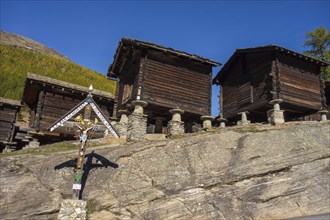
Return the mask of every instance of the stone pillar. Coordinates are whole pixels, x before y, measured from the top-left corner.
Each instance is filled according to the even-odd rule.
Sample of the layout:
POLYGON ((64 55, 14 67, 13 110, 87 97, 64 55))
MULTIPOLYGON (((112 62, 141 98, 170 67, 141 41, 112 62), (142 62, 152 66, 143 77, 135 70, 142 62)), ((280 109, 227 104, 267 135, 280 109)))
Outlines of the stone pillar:
POLYGON ((125 124, 129 123, 128 122, 128 116, 129 112, 126 110, 120 110, 118 111, 120 115, 120 121, 118 122, 125 124))
POLYGON ((202 116, 199 118, 203 121, 202 125, 203 129, 208 130, 212 129, 212 121, 215 119, 211 116, 202 116))
POLYGON ((128 120, 128 116, 129 112, 126 110, 119 110, 118 112, 120 115, 120 120, 116 125, 116 129, 120 137, 121 138, 126 139, 127 135, 128 120))
POLYGON ((115 117, 109 117, 110 124, 113 126, 116 126, 118 121, 119 120, 115 117))
POLYGON ((277 125, 285 123, 284 116, 283 110, 280 110, 280 103, 284 102, 283 101, 282 99, 273 99, 268 103, 274 106, 272 110, 267 111, 268 124, 269 123, 273 125, 277 125))
POLYGON ((247 115, 249 112, 247 111, 243 111, 245 112, 239 112, 238 115, 241 115, 241 120, 237 122, 237 125, 241 125, 243 126, 248 125, 252 122, 248 120, 247 119, 247 115))
POLYGON ((155 126, 154 133, 162 133, 163 127, 163 121, 167 118, 163 117, 155 117, 155 126))
POLYGON ((26 147, 27 148, 38 148, 40 146, 40 142, 38 142, 38 139, 33 138, 28 144, 26 147))
POLYGON ((87 219, 86 212, 87 214, 86 205, 87 205, 86 201, 80 200, 76 200, 66 199, 61 203, 60 212, 59 210, 58 220, 65 220, 78 219, 85 220, 87 219))
MULTIPOLYGON (((115 117, 109 117, 110 124, 114 127, 116 131, 118 130, 117 127, 118 123, 118 119, 115 117)), ((107 128, 104 132, 104 137, 106 137, 110 135, 109 132, 109 131, 107 128)))
POLYGON ((168 136, 171 136, 184 133, 184 122, 181 121, 181 114, 185 113, 183 112, 185 111, 178 108, 174 109, 172 109, 168 111, 172 114, 172 120, 168 122, 168 136))
POLYGON ((220 128, 225 128, 225 122, 227 122, 227 120, 221 116, 219 116, 221 117, 216 120, 219 122, 220 122, 220 128))
POLYGON ((317 112, 320 114, 321 114, 321 122, 327 121, 327 113, 328 113, 330 112, 326 110, 322 110, 317 112))
POLYGON ((134 109, 133 113, 129 116, 128 120, 127 135, 127 141, 131 141, 144 140, 147 132, 147 115, 143 114, 143 108, 147 106, 147 102, 140 100, 136 100, 132 102, 132 107, 133 105, 134 109))

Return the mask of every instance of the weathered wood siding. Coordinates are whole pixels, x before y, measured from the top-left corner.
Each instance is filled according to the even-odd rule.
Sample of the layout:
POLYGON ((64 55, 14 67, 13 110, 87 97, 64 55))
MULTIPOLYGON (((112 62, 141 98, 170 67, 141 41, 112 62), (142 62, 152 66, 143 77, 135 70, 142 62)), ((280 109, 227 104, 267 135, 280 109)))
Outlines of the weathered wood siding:
POLYGON ((320 110, 322 106, 321 97, 321 83, 319 77, 317 66, 307 62, 290 57, 279 54, 278 57, 278 66, 280 74, 279 81, 280 79, 280 96, 284 101, 289 102, 295 105, 300 106, 306 107, 311 109, 320 110))
MULTIPOLYGON (((41 99, 41 103, 38 104, 36 112, 37 112, 34 122, 34 126, 31 128, 42 131, 46 131, 50 126, 52 124, 64 115, 82 101, 86 96, 81 96, 77 97, 77 95, 71 94, 72 95, 67 94, 63 94, 56 92, 52 91, 48 91, 42 92, 42 90, 39 94, 39 102, 41 99), (44 98, 40 99, 41 95, 44 98)), ((107 117, 111 116, 112 110, 108 103, 101 100, 95 100, 95 101, 105 115, 107 117)), ((78 127, 72 127, 69 122, 67 126, 60 127, 54 131, 56 132, 74 135, 78 127)), ((96 114, 92 110, 91 119, 93 119, 96 117, 96 114)), ((81 110, 78 114, 83 114, 85 110, 81 110)))
POLYGON ((274 78, 274 69, 272 68, 272 64, 273 54, 268 52, 269 53, 264 53, 248 54, 246 60, 247 71, 250 75, 252 91, 250 99, 252 101, 249 103, 255 106, 266 101, 270 97, 270 92, 273 88, 272 87, 272 78, 274 78))
POLYGON ((133 57, 132 60, 130 60, 126 63, 124 69, 123 67, 123 72, 120 76, 117 81, 117 85, 116 98, 117 103, 115 107, 115 111, 117 115, 118 110, 124 109, 128 109, 127 108, 126 104, 130 104, 133 100, 136 100, 137 95, 142 75, 143 67, 143 58, 141 62, 140 60, 140 53, 139 53, 133 57), (124 101, 123 98, 125 85, 131 85, 132 87, 131 91, 130 98, 124 101))
POLYGON ((312 114, 327 107, 326 102, 324 86, 320 77, 320 67, 325 64, 300 54, 281 48, 274 46, 268 47, 244 49, 236 51, 217 76, 214 81, 216 84, 220 83, 222 92, 221 97, 223 116, 234 122, 238 118, 237 113, 244 111, 250 111, 249 118, 253 121, 267 121, 266 112, 273 107, 268 103, 273 99, 284 99, 280 106, 285 112, 285 120, 290 121, 312 114))
POLYGON ((179 107, 185 111, 182 117, 183 121, 189 121, 200 122, 200 115, 211 115, 212 79, 212 67, 219 65, 218 63, 195 55, 191 55, 184 52, 175 50, 151 43, 127 39, 122 39, 121 43, 117 49, 114 61, 111 65, 107 75, 118 78, 116 97, 117 104, 115 110, 117 114, 120 109, 132 110, 131 104, 140 94, 140 99, 145 101, 149 104, 144 108, 144 112, 148 117, 148 123, 153 124, 155 121, 154 116, 161 116, 166 118, 165 124, 171 119, 170 109, 179 107), (128 95, 127 90, 131 91, 131 97, 127 99, 128 95))
POLYGON ((237 90, 238 85, 238 81, 240 78, 242 74, 242 58, 238 58, 233 66, 228 70, 230 73, 223 81, 221 85, 223 93, 222 96, 223 108, 222 106, 223 112, 223 114, 226 118, 234 114, 238 109, 238 88, 237 90))
POLYGON ((19 110, 19 108, 15 106, 4 104, 5 103, 0 103, 0 142, 11 142, 14 134, 15 128, 15 121, 16 123, 17 114, 19 110))
MULTIPOLYGON (((146 66, 143 79, 143 100, 149 103, 170 108, 174 108, 178 107, 188 112, 189 112, 201 115, 210 115, 210 110, 211 104, 210 100, 211 80, 210 82, 211 67, 208 74, 198 72, 188 69, 177 66, 171 65, 148 58, 146 62, 146 66)), ((144 68, 143 64, 141 67, 144 68)))
POLYGON ((117 85, 116 100, 117 100, 116 113, 117 115, 118 110, 123 109, 124 102, 123 104, 122 100, 123 96, 124 86, 126 82, 123 80, 121 80, 120 77, 117 81, 117 85))
POLYGON ((270 74, 272 70, 272 53, 257 53, 255 54, 241 54, 234 63, 229 71, 230 73, 222 82, 222 87, 223 111, 224 117, 234 117, 239 112, 244 110, 253 111, 261 105, 266 102, 271 90, 271 86, 270 74))
POLYGON ((116 98, 117 102, 116 111, 123 109, 127 109, 126 104, 130 104, 134 99, 135 101, 137 96, 138 90, 138 85, 139 87, 138 80, 138 76, 139 75, 135 74, 128 78, 120 78, 118 84, 117 82, 118 91, 116 94, 116 98), (124 92, 125 85, 131 85, 132 87, 130 98, 123 100, 124 92))

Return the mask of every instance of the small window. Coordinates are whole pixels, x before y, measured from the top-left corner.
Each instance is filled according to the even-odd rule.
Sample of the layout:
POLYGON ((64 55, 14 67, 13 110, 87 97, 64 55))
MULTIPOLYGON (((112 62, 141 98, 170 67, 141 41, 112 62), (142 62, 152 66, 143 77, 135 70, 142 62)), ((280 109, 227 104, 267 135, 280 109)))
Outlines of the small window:
POLYGON ((122 99, 122 103, 125 103, 126 102, 131 98, 132 90, 133 85, 127 84, 125 84, 124 87, 123 95, 122 99))

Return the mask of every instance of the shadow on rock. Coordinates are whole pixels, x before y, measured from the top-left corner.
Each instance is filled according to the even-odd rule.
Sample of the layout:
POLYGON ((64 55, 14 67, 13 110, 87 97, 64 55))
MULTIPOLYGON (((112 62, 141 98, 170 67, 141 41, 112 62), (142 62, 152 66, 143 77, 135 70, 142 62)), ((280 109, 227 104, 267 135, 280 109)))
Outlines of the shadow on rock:
MULTIPOLYGON (((95 168, 106 168, 111 167, 115 169, 119 168, 118 164, 112 162, 106 158, 98 154, 94 153, 94 150, 90 153, 85 155, 85 158, 87 158, 86 162, 84 163, 83 170, 83 174, 81 182, 81 188, 79 196, 79 200, 80 199, 82 198, 82 194, 84 190, 87 180, 90 171, 95 168), (93 163, 93 158, 95 158, 97 163, 93 163)), ((76 167, 78 158, 75 159, 71 160, 70 160, 58 165, 54 167, 55 170, 59 170, 59 169, 71 167, 74 168, 76 167)))

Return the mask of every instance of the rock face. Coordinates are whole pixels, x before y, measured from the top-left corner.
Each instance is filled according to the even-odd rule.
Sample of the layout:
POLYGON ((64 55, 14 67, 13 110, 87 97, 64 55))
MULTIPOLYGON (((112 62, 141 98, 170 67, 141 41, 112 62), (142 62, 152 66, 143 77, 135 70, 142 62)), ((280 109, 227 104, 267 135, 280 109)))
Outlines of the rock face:
MULTIPOLYGON (((89 208, 89 219, 251 219, 283 218, 330 213, 330 191, 329 173, 330 151, 330 123, 307 123, 293 124, 287 123, 277 127, 254 125, 221 129, 215 129, 208 133, 191 134, 164 141, 146 141, 130 144, 110 144, 102 148, 88 149, 87 168, 87 180, 82 195, 89 208)), ((71 198, 73 178, 73 171, 69 160, 76 158, 76 151, 45 155, 32 155, 1 157, 1 187, 0 214, 3 219, 47 219, 56 218, 63 199, 71 198)))

